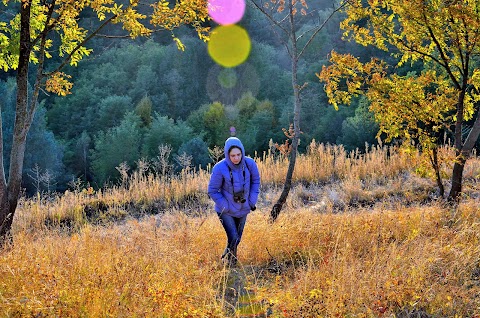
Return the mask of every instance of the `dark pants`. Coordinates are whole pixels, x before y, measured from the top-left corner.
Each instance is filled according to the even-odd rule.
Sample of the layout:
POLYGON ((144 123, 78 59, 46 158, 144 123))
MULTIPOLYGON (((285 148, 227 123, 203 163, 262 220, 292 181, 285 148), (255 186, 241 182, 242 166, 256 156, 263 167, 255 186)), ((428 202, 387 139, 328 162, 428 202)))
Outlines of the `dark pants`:
POLYGON ((240 242, 245 224, 247 216, 239 218, 230 216, 222 213, 218 215, 227 235, 228 242, 227 243, 227 247, 225 251, 223 256, 232 257, 236 260, 237 247, 240 242))

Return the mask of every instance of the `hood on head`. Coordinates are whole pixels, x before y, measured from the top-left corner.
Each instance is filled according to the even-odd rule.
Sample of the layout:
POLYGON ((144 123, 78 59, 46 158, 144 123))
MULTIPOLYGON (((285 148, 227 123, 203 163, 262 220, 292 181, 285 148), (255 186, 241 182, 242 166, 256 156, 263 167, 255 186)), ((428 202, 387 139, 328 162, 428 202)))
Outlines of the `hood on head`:
POLYGON ((232 146, 236 146, 236 147, 240 148, 240 149, 242 153, 242 162, 245 155, 245 151, 242 143, 239 138, 233 137, 229 137, 225 142, 224 152, 225 154, 225 159, 229 166, 233 168, 235 166, 231 160, 230 161, 229 155, 228 153, 232 146))

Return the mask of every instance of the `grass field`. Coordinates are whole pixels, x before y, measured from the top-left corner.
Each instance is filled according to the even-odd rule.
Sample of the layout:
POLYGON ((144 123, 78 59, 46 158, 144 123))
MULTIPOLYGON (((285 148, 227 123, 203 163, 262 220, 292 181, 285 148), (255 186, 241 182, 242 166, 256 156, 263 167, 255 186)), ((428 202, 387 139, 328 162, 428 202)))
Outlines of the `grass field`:
MULTIPOLYGON (((284 209, 275 223, 269 223, 270 208, 280 193, 287 162, 281 156, 269 154, 257 159, 262 177, 262 186, 258 209, 249 216, 239 251, 239 266, 230 269, 219 259, 226 242, 226 237, 206 193, 209 171, 189 171, 176 176, 158 176, 145 171, 132 172, 121 185, 99 190, 77 188, 59 196, 45 195, 22 200, 14 221, 14 245, 0 253, 0 317, 431 317, 480 317, 480 159, 470 159, 465 170, 464 195, 458 208, 450 207, 437 197, 435 184, 419 156, 407 156, 394 148, 378 147, 363 153, 347 153, 340 147, 312 144, 308 153, 298 158, 294 186, 284 209)), ((447 188, 449 167, 444 164, 443 171, 447 188)), ((448 149, 442 149, 443 157, 451 155, 448 149)))

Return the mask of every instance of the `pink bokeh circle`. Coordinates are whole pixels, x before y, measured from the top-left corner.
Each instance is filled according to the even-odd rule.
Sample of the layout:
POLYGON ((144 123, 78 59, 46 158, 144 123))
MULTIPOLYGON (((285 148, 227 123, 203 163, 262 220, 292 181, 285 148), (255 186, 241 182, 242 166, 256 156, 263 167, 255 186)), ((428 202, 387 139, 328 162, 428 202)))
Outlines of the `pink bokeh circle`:
POLYGON ((246 4, 245 0, 208 0, 208 11, 211 18, 216 22, 221 25, 225 25, 234 24, 241 20, 245 12, 246 4))

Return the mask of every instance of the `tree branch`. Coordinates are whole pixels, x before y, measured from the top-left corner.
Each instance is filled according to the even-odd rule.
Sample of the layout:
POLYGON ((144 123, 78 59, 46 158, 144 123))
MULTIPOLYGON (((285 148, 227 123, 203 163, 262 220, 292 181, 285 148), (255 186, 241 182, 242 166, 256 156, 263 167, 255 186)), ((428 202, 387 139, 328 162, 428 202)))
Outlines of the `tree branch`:
MULTIPOLYGON (((277 26, 278 27, 284 32, 288 39, 289 37, 289 33, 284 27, 279 24, 279 22, 274 19, 273 18, 272 14, 271 14, 264 10, 262 6, 259 6, 254 0, 250 0, 256 8, 264 15, 268 18, 273 26, 277 26)), ((282 45, 284 45, 286 49, 289 56, 293 57, 291 50, 288 45, 288 41, 285 41, 278 33, 274 27, 272 27, 272 29, 274 33, 282 45)))
POLYGON ((270 20, 270 22, 279 28, 288 36, 289 36, 289 31, 282 26, 279 21, 278 21, 273 18, 273 14, 269 14, 268 11, 267 13, 263 7, 263 6, 258 5, 258 4, 255 0, 251 0, 254 6, 270 20))
POLYGON ((54 21, 50 26, 49 24, 51 19, 53 15, 56 0, 53 0, 51 4, 49 5, 49 9, 47 15, 47 19, 45 23, 45 27, 43 31, 37 35, 37 36, 32 42, 32 46, 36 45, 41 38, 53 29, 56 25, 58 21, 58 19, 54 21))
MULTIPOLYGON (((125 35, 113 35, 101 34, 97 34, 94 36, 99 37, 111 39, 124 39, 131 38, 131 36, 127 34, 125 35)), ((169 30, 164 28, 165 29, 160 29, 150 30, 148 34, 142 34, 142 33, 138 36, 146 36, 153 33, 163 32, 169 30)))
MULTIPOLYGON (((454 32, 454 35, 456 38, 457 43, 456 43, 455 47, 457 48, 460 59, 462 66, 461 71, 462 73, 465 68, 465 58, 463 55, 461 47, 461 42, 459 36, 457 32, 454 32)), ((454 24, 454 20, 452 16, 450 14, 450 23, 454 24)), ((469 41, 465 42, 468 46, 468 42, 469 41)), ((464 76, 466 75, 464 74, 463 74, 464 76)), ((466 36, 468 36, 467 34, 466 36)))
POLYGON ((449 74, 450 78, 457 88, 457 89, 461 89, 460 83, 458 81, 453 74, 453 73, 451 69, 448 65, 448 58, 442 48, 437 38, 436 37, 434 32, 428 23, 427 17, 426 17, 424 13, 423 14, 424 20, 428 31, 440 54, 440 56, 444 64, 440 63, 439 61, 435 59, 440 65, 444 67, 448 74, 449 74))
POLYGON ((448 67, 444 65, 439 59, 432 55, 428 53, 421 51, 416 48, 412 46, 407 44, 406 42, 401 39, 399 39, 398 42, 399 44, 403 45, 403 47, 412 52, 417 53, 424 56, 425 57, 427 57, 431 59, 443 67, 445 68, 448 67))
MULTIPOLYGON (((296 64, 298 60, 298 53, 296 38, 295 27, 295 23, 293 9, 293 4, 292 0, 289 0, 289 15, 288 15, 290 22, 290 29, 289 36, 291 39, 292 43, 292 47, 291 56, 294 61, 294 64, 296 64)), ((293 69, 291 73, 294 73, 293 69)))
POLYGON ((39 53, 39 58, 33 93, 30 101, 30 105, 27 109, 27 114, 24 129, 26 134, 28 132, 33 121, 34 115, 38 101, 38 97, 41 86, 41 82, 44 77, 43 73, 45 58, 45 52, 46 38, 48 34, 42 32, 43 36, 42 35, 39 53))
POLYGON ((113 15, 113 16, 106 20, 94 31, 79 44, 75 47, 59 66, 53 71, 44 74, 45 76, 49 76, 53 74, 58 72, 66 66, 74 54, 82 47, 101 30, 106 26, 114 19, 119 15, 113 15))
MULTIPOLYGON (((306 49, 310 44, 318 33, 324 28, 326 24, 333 16, 336 13, 345 7, 348 3, 348 1, 344 1, 340 6, 332 11, 328 17, 321 25, 317 27, 315 31, 310 37, 306 44, 303 47, 298 55, 299 59, 303 54, 306 49)), ((298 37, 297 42, 303 35, 312 30, 309 30, 303 34, 298 37)), ((315 28, 311 29, 314 30, 315 28)))

